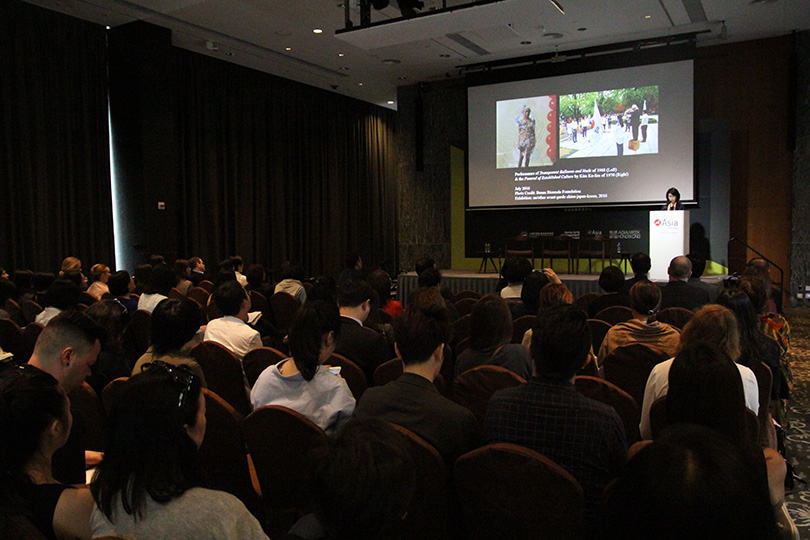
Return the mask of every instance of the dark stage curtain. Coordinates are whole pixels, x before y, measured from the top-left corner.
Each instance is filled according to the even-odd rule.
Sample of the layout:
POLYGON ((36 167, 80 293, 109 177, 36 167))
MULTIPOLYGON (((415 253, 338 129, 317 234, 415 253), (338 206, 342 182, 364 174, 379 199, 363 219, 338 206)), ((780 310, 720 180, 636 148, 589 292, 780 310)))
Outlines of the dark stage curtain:
POLYGON ((107 115, 106 50, 105 28, 15 0, 3 0, 0 4, 0 209, 2 236, 0 244, 0 263, 7 268, 30 268, 36 270, 58 270, 62 258, 69 255, 81 257, 86 270, 95 262, 113 263, 113 245, 107 115))
POLYGON ((326 273, 335 275, 341 270, 343 255, 350 250, 358 250, 368 265, 388 261, 393 268, 396 256, 396 114, 386 109, 189 52, 177 51, 179 94, 180 172, 184 210, 180 213, 181 253, 198 254, 212 262, 230 254, 241 254, 247 262, 259 262, 270 268, 278 268, 284 260, 300 260, 311 275, 326 273))

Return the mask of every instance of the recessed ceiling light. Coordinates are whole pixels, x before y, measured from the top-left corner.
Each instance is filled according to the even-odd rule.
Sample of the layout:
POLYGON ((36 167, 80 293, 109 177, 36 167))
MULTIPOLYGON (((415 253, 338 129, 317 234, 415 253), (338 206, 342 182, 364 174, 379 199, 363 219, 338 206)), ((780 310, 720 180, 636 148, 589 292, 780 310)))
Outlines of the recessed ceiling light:
POLYGON ((521 41, 520 44, 523 45, 529 45, 533 42, 529 41, 521 41))
POLYGON ((651 17, 651 15, 647 15, 646 14, 645 19, 650 19, 651 17))
POLYGON ((350 68, 346 66, 343 66, 339 68, 339 70, 344 71, 349 71, 350 68))
POLYGON ((363 86, 363 84, 364 83, 360 82, 359 81, 358 86, 363 86))
POLYGON ((563 36, 563 34, 554 32, 551 32, 543 34, 543 37, 549 39, 561 39, 563 36))
POLYGON ((319 28, 315 28, 314 30, 313 28, 313 33, 317 34, 321 34, 323 31, 323 30, 319 28))
POLYGON ((388 104, 390 105, 396 103, 392 100, 388 100, 387 103, 388 104))
POLYGON ((450 56, 451 55, 444 53, 446 54, 440 54, 439 56, 442 58, 449 58, 450 56))
POLYGON ((344 53, 338 53, 339 58, 340 57, 344 57, 344 53))
POLYGON ((291 51, 291 47, 286 47, 285 50, 287 51, 291 51))
POLYGON ((389 58, 390 59, 384 59, 382 62, 383 64, 388 65, 396 65, 401 63, 401 61, 397 59, 393 59, 389 58))
POLYGON ((110 26, 106 26, 106 30, 110 30, 112 28, 110 26))

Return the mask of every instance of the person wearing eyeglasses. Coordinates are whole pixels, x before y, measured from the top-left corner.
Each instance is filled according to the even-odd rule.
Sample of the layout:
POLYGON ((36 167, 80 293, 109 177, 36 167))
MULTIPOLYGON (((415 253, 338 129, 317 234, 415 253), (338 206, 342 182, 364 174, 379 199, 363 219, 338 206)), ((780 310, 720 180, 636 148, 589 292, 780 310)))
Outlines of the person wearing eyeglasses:
POLYGON ((143 373, 133 376, 113 399, 110 409, 106 453, 93 478, 90 489, 95 502, 90 521, 93 537, 198 539, 267 539, 260 525, 239 499, 229 493, 203 488, 198 452, 206 431, 206 408, 199 378, 184 367, 156 361, 148 365, 143 373))

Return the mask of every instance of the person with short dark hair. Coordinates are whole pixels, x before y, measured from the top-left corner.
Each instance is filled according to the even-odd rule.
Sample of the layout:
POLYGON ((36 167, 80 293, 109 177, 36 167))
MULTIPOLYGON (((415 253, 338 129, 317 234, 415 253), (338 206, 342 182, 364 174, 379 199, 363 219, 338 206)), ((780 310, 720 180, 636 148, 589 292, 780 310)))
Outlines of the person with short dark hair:
POLYGON ((152 270, 152 265, 145 263, 136 266, 133 273, 133 278, 135 286, 134 293, 140 295, 147 291, 149 287, 149 281, 152 270))
POLYGON ((137 302, 128 296, 135 288, 134 282, 129 273, 125 270, 114 272, 109 278, 107 284, 111 295, 124 306, 131 313, 137 312, 137 302))
POLYGON ((101 344, 101 349, 96 361, 91 367, 91 375, 86 379, 98 396, 101 396, 104 387, 111 381, 119 377, 129 377, 131 370, 124 356, 124 332, 130 322, 130 314, 120 302, 114 299, 105 299, 94 303, 83 312, 100 327, 104 330, 105 339, 101 344))
POLYGON ((103 461, 99 465, 90 486, 95 503, 91 518, 92 537, 160 538, 267 539, 259 523, 236 497, 226 492, 202 488, 204 483, 197 453, 206 433, 206 409, 200 381, 194 374, 184 368, 154 361, 146 371, 129 379, 113 399, 109 414, 106 450, 103 461))
POLYGON ((305 416, 328 433, 336 432, 350 419, 355 408, 355 400, 345 380, 331 372, 324 364, 330 358, 341 335, 341 320, 336 306, 330 303, 314 301, 306 304, 298 311, 290 329, 289 337, 290 357, 265 369, 260 375, 250 393, 250 401, 254 410, 267 405, 278 405, 290 408, 305 416))
POLYGON ((509 307, 504 298, 494 294, 488 294, 478 300, 471 312, 469 346, 456 359, 456 375, 482 365, 494 365, 506 368, 524 379, 529 379, 533 373, 533 364, 526 347, 511 343, 513 335, 513 322, 509 307))
POLYGON ((674 187, 672 187, 667 190, 666 194, 667 198, 667 203, 662 206, 661 210, 669 211, 680 210, 684 210, 685 206, 680 201, 680 193, 678 189, 674 187))
POLYGON ((409 453, 406 439, 388 423, 373 419, 351 420, 337 435, 327 438, 324 444, 317 447, 310 454, 312 468, 308 482, 314 512, 301 519, 282 540, 383 540, 396 537, 416 487, 416 471, 414 462, 409 453))
POLYGON ((631 287, 636 283, 640 281, 649 281, 648 274, 651 268, 651 260, 648 254, 641 252, 635 252, 630 259, 630 265, 634 275, 632 278, 626 278, 623 292, 628 294, 631 287))
POLYGON ((685 256, 678 256, 672 259, 668 268, 669 281, 666 285, 662 287, 662 294, 661 309, 665 309, 671 307, 680 307, 694 311, 698 309, 702 306, 710 303, 710 298, 709 294, 706 290, 687 284, 692 271, 692 262, 685 256))
POLYGON ((152 313, 151 328, 151 341, 149 349, 138 359, 131 371, 133 376, 143 371, 145 365, 157 360, 176 366, 185 366, 198 377, 204 387, 207 386, 202 368, 190 353, 191 349, 199 343, 202 337, 199 333, 201 311, 197 303, 191 299, 185 297, 167 299, 160 302, 152 313))
POLYGON ((417 276, 421 275, 424 270, 428 268, 435 268, 436 266, 435 260, 427 256, 419 259, 415 264, 415 271, 417 276))
POLYGON ((404 309, 402 303, 392 298, 391 294, 392 282, 391 278, 385 270, 380 269, 371 273, 368 278, 369 285, 376 291, 379 297, 381 306, 380 310, 385 312, 394 317, 400 315, 404 309))
POLYGON ((50 285, 46 294, 46 300, 47 306, 35 317, 35 322, 45 326, 49 324, 50 320, 63 311, 67 310, 76 309, 81 298, 81 291, 79 287, 75 282, 61 278, 56 280, 50 285))
POLYGON ((644 343, 659 348, 673 357, 677 351, 680 343, 680 331, 676 328, 662 322, 657 321, 656 316, 661 297, 660 289, 654 282, 639 282, 634 285, 630 292, 630 307, 634 317, 627 321, 613 325, 606 335, 600 347, 598 345, 598 359, 600 367, 607 356, 617 348, 632 343, 644 343))
POLYGON ((344 267, 339 276, 337 282, 338 288, 346 281, 350 279, 357 281, 361 281, 366 279, 367 272, 363 270, 363 260, 357 252, 349 252, 344 258, 344 267))
POLYGON ((507 285, 500 290, 500 297, 507 299, 516 299, 520 298, 524 280, 531 274, 533 269, 530 261, 524 257, 510 257, 505 260, 501 272, 502 276, 507 281, 507 285))
POLYGON ((617 413, 609 406, 585 397, 577 391, 573 384, 575 373, 590 360, 591 336, 586 314, 576 306, 566 305, 545 309, 539 316, 532 335, 531 354, 535 364, 535 377, 523 385, 497 391, 490 399, 485 418, 485 436, 488 443, 506 442, 521 445, 541 453, 565 469, 576 478, 584 490, 586 505, 586 519, 593 524, 605 486, 618 474, 625 462, 627 446, 623 424, 617 413))
POLYGON ((513 320, 525 315, 537 315, 539 307, 540 292, 545 285, 551 282, 548 275, 543 271, 534 271, 529 274, 524 281, 520 296, 521 302, 511 307, 513 320))
POLYGON ((138 309, 147 311, 151 313, 156 305, 161 301, 167 298, 171 290, 177 283, 177 277, 174 271, 165 264, 161 262, 152 268, 149 278, 148 287, 140 296, 138 303, 138 309))
POLYGON ((602 270, 598 282, 601 289, 606 292, 599 297, 594 299, 588 306, 588 314, 590 318, 594 318, 597 313, 603 309, 615 306, 623 306, 630 307, 630 299, 628 294, 623 292, 625 281, 624 274, 619 267, 613 265, 609 265, 602 270))
POLYGON ((233 352, 240 360, 251 350, 262 347, 261 334, 247 324, 251 304, 249 296, 243 287, 235 279, 221 284, 213 291, 212 300, 222 313, 222 317, 212 320, 207 324, 203 340, 217 342, 233 352))
POLYGON ((173 269, 177 278, 177 283, 175 287, 183 296, 187 295, 189 290, 194 286, 190 279, 191 273, 189 261, 184 259, 177 259, 173 265, 173 269))
POLYGON ((300 263, 287 261, 283 264, 279 274, 280 280, 276 285, 274 292, 286 292, 294 297, 303 305, 307 299, 307 295, 302 283, 306 276, 303 266, 300 263))
POLYGON ((447 463, 451 463, 459 456, 480 444, 480 430, 475 416, 467 409, 442 396, 433 384, 441 369, 445 350, 450 337, 450 324, 447 311, 436 303, 417 303, 408 307, 394 322, 397 352, 403 362, 403 374, 397 380, 380 387, 373 387, 366 390, 355 412, 356 418, 376 418, 400 425, 412 431, 430 443, 444 458, 447 463))
POLYGON ((189 259, 189 266, 191 269, 189 280, 192 282, 194 286, 199 286, 200 282, 206 279, 205 274, 206 270, 204 262, 202 258, 194 256, 189 259))
POLYGON ((370 313, 374 291, 367 282, 361 281, 348 280, 339 288, 337 300, 341 319, 341 340, 337 343, 336 352, 347 357, 356 363, 365 373, 368 380, 372 382, 374 370, 381 364, 389 360, 394 356, 383 335, 364 325, 370 313))
POLYGON ((704 282, 701 277, 705 271, 707 261, 701 254, 691 253, 686 255, 692 264, 692 272, 687 282, 689 285, 706 290, 709 294, 710 302, 714 302, 716 299, 720 291, 718 284, 716 282, 715 284, 704 282))
POLYGON ((249 266, 248 267, 245 273, 248 283, 247 289, 252 292, 257 292, 263 295, 268 300, 273 293, 273 287, 268 281, 264 265, 256 263, 249 266))

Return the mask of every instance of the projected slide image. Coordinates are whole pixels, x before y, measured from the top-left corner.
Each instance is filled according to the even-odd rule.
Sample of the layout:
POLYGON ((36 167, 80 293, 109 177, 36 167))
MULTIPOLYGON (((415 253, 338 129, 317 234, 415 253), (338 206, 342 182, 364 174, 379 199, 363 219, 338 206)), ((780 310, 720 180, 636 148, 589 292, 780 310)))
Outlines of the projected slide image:
POLYGON ((559 157, 563 159, 637 155, 658 153, 660 118, 658 113, 659 105, 659 95, 658 86, 645 86, 562 95, 559 98, 559 157))
POLYGON ((554 164, 557 159, 557 135, 556 96, 537 96, 524 98, 498 101, 496 105, 496 169, 548 166, 554 164))

